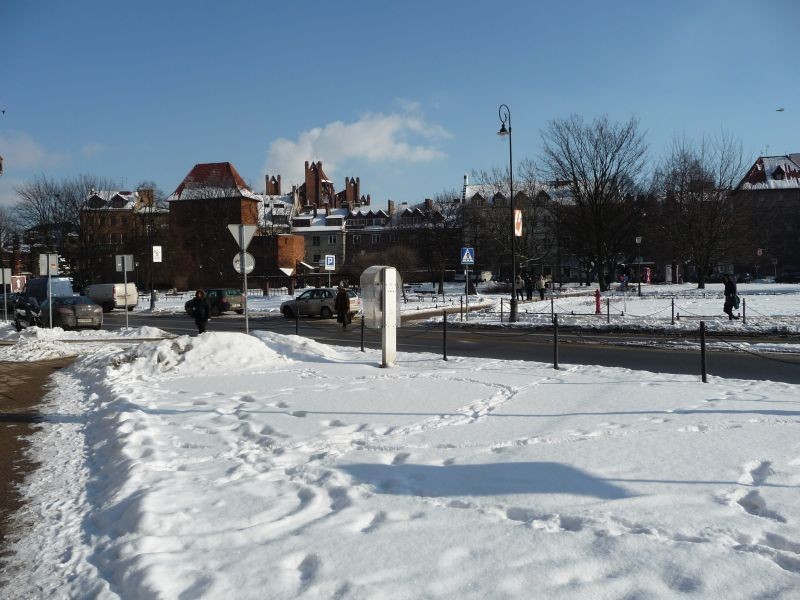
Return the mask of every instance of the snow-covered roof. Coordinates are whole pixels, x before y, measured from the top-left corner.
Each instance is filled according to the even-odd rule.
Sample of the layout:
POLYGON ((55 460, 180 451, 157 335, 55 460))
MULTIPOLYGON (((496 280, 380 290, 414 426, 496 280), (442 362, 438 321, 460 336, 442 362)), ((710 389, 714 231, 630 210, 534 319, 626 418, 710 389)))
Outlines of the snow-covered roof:
POLYGON ((790 154, 792 155, 759 157, 735 189, 739 190, 796 189, 800 189, 800 154, 790 154))
POLYGON ((261 195, 252 192, 230 162, 222 163, 208 163, 196 164, 174 192, 166 199, 170 202, 181 200, 198 200, 232 198, 246 198, 254 200, 261 200, 261 195))
POLYGON ((96 210, 133 210, 138 200, 138 192, 134 192, 121 190, 95 190, 89 196, 86 201, 85 209, 96 210))

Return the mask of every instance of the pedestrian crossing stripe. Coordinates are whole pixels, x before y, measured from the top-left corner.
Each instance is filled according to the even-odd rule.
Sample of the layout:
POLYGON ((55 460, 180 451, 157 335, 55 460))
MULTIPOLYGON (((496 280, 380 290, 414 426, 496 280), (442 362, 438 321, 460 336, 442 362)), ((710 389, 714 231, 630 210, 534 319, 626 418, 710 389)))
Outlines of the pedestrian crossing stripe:
POLYGON ((473 248, 468 247, 466 248, 462 248, 461 257, 461 264, 474 264, 474 252, 473 248))

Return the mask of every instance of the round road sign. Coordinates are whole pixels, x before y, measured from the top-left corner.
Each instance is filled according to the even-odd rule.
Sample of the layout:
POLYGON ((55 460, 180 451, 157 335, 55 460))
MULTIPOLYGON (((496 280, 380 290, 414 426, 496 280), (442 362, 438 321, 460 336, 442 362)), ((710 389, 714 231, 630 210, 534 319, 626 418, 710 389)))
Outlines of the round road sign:
MULTIPOLYGON (((245 268, 246 274, 250 274, 254 269, 255 265, 255 261, 253 256, 249 253, 245 252, 244 254, 245 258, 245 268)), ((233 260, 233 267, 238 273, 243 274, 241 263, 241 253, 237 253, 233 260)))

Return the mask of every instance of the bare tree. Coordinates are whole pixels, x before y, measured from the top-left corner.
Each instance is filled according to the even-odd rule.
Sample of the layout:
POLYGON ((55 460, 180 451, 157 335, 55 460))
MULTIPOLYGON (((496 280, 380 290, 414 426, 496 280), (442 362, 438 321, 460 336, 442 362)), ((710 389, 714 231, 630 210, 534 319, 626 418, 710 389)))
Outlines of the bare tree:
POLYGON ((671 151, 656 171, 654 178, 654 186, 661 201, 662 217, 658 220, 674 258, 684 263, 692 262, 697 272, 698 288, 704 288, 706 278, 721 261, 732 259, 747 236, 747 214, 742 210, 737 210, 730 193, 746 167, 740 143, 726 133, 715 139, 704 139, 698 144, 683 140, 674 141, 671 151))
MULTIPOLYGON (((471 179, 483 190, 484 204, 466 206, 464 212, 465 239, 476 248, 476 258, 493 271, 499 272, 501 264, 510 267, 511 241, 513 222, 510 206, 510 180, 508 168, 494 168, 490 170, 472 171, 471 179)), ((539 263, 548 255, 552 233, 545 224, 541 192, 546 188, 540 178, 538 168, 532 160, 524 158, 514 170, 514 207, 523 213, 523 236, 517 240, 517 258, 522 265, 539 263)))
POLYGON ((558 213, 558 227, 567 249, 597 270, 601 289, 607 289, 616 263, 630 247, 637 215, 632 208, 639 191, 638 181, 644 165, 647 148, 635 117, 623 123, 611 123, 606 116, 598 118, 587 124, 581 116, 574 115, 568 118, 552 121, 543 134, 544 146, 544 170, 550 179, 567 183, 571 200, 560 207, 558 213))
POLYGON ((426 222, 422 224, 411 226, 417 231, 413 233, 423 236, 417 242, 427 263, 428 270, 438 283, 438 294, 444 294, 444 281, 445 271, 449 268, 454 268, 460 263, 458 253, 462 238, 463 216, 463 206, 457 191, 450 189, 436 194, 426 209, 425 204, 417 207, 425 212, 426 222))

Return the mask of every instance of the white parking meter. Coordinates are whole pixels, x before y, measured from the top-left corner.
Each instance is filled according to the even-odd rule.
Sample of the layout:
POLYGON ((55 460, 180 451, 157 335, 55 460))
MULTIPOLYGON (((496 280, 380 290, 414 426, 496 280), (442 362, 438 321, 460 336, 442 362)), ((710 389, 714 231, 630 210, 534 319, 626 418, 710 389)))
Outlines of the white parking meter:
POLYGON ((360 280, 362 303, 362 308, 365 327, 382 330, 382 362, 381 367, 388 367, 394 365, 396 358, 396 329, 401 326, 400 303, 400 296, 398 291, 402 289, 402 279, 395 268, 384 266, 373 266, 366 269, 362 274, 360 280))

